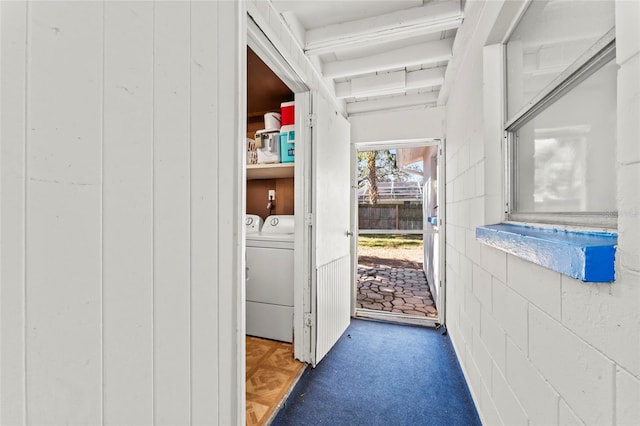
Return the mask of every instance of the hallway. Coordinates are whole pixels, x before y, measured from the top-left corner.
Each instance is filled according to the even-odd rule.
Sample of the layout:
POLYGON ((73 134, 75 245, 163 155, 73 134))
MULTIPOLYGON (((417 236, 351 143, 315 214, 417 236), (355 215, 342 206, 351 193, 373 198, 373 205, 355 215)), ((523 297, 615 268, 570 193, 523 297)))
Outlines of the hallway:
POLYGON ((434 329, 355 319, 332 350, 315 369, 307 369, 272 424, 283 425, 480 425, 480 421, 449 338, 434 329))

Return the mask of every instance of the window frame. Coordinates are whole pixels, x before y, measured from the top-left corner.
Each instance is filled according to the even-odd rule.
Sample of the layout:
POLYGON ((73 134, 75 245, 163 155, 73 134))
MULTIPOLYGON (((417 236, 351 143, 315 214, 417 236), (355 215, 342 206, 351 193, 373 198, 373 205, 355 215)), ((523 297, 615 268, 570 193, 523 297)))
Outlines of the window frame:
MULTIPOLYGON (((504 123, 505 171, 505 220, 514 222, 611 229, 617 229, 617 212, 530 212, 518 211, 514 209, 516 199, 517 177, 516 149, 517 141, 517 131, 535 117, 582 82, 611 61, 616 59, 615 27, 610 30, 560 74, 516 114, 504 123)), ((504 67, 503 90, 505 113, 507 109, 507 84, 506 71, 507 63, 506 46, 508 42, 508 36, 503 43, 504 52, 504 67)))

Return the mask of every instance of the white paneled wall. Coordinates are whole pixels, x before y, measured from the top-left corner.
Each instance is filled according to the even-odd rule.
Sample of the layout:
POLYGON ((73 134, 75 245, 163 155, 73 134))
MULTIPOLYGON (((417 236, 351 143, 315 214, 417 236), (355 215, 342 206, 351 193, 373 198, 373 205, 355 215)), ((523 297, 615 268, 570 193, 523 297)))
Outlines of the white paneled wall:
POLYGON ((26 197, 25 208, 26 280, 25 284, 26 334, 26 379, 27 421, 34 424, 57 424, 62 419, 71 424, 99 423, 101 407, 101 279, 102 237, 101 233, 102 163, 102 4, 83 2, 76 5, 69 3, 39 3, 28 6, 28 34, 26 97, 26 197))
POLYGON ((27 11, 26 4, 21 2, 4 2, 0 10, 0 100, 0 298, 0 423, 21 424, 25 423, 25 351, 26 347, 25 273, 25 139, 26 123, 25 119, 26 57, 26 42, 27 34, 24 27, 27 11))
POLYGON ((142 2, 112 1, 104 2, 4 2, 0 3, 2 71, 0 226, 0 424, 81 424, 244 424, 244 388, 243 337, 244 261, 238 235, 242 234, 242 145, 232 143, 243 136, 246 14, 243 3, 208 1, 142 2))
POLYGON ((501 132, 496 67, 489 63, 499 58, 498 51, 484 45, 500 13, 502 2, 484 2, 479 13, 464 21, 474 34, 472 40, 458 65, 458 74, 451 90, 446 111, 447 127, 447 314, 448 328, 482 418, 486 424, 611 424, 628 425, 637 424, 640 416, 640 196, 637 183, 640 179, 640 129, 638 125, 640 106, 640 40, 637 33, 640 20, 639 2, 620 0, 616 2, 618 82, 618 129, 617 142, 618 174, 619 243, 616 262, 616 281, 612 284, 585 284, 478 243, 475 239, 475 226, 500 221, 502 208, 501 132))
POLYGON ((149 423, 153 417, 153 396, 149 390, 153 388, 153 311, 153 151, 153 92, 154 88, 153 37, 153 2, 130 4, 113 2, 105 6, 104 59, 104 128, 103 161, 106 166, 103 173, 103 287, 104 419, 107 424, 137 423, 142 424, 149 423))

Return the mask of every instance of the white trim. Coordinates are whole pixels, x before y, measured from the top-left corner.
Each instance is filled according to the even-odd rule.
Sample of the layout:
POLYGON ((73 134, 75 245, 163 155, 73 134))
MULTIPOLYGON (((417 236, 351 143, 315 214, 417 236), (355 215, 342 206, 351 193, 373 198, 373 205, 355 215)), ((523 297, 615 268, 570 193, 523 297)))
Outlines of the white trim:
POLYGON ((302 79, 269 40, 249 14, 247 16, 247 44, 258 56, 292 91, 296 92, 308 90, 302 79))
POLYGON ((438 162, 438 204, 439 258, 438 273, 439 283, 433 283, 440 286, 435 304, 438 311, 438 319, 441 324, 446 326, 446 301, 447 297, 446 270, 446 227, 447 221, 446 208, 447 204, 446 195, 446 139, 443 138, 438 145, 439 149, 437 156, 438 162))
POLYGON ((366 142, 361 142, 353 143, 357 150, 358 151, 365 151, 380 150, 400 148, 410 148, 428 146, 435 146, 440 143, 440 139, 436 138, 425 138, 423 139, 391 140, 386 141, 366 142))
MULTIPOLYGON (((524 106, 505 123, 505 129, 510 132, 515 131, 542 111, 548 106, 554 102, 594 73, 603 66, 615 58, 615 28, 612 28, 592 46, 567 68, 563 71, 549 84, 529 102, 524 106)), ((509 59, 505 55, 505 60, 509 59)))
MULTIPOLYGON (((615 59, 615 27, 604 35, 558 76, 516 114, 504 124, 503 128, 505 133, 504 144, 504 151, 505 177, 504 192, 505 220, 562 226, 602 227, 608 230, 617 229, 617 212, 528 212, 516 211, 517 196, 516 192, 518 175, 516 159, 517 137, 517 131, 543 111, 609 62, 615 59)), ((506 111, 506 76, 502 75, 503 81, 501 97, 506 111)), ((504 67, 502 73, 506 74, 506 55, 500 64, 504 67)))
POLYGON ((251 9, 247 14, 247 44, 295 94, 295 112, 296 132, 298 140, 296 147, 296 159, 294 167, 294 204, 296 229, 294 246, 295 268, 294 272, 295 282, 308 284, 294 287, 294 357, 304 362, 312 363, 315 344, 308 328, 304 326, 304 312, 311 312, 311 301, 310 290, 312 270, 311 259, 311 229, 305 225, 305 212, 311 212, 311 184, 312 180, 311 171, 311 129, 306 126, 307 118, 311 112, 311 97, 308 85, 304 80, 268 38, 251 15, 251 9))
MULTIPOLYGON (((366 142, 353 143, 356 153, 356 160, 358 151, 367 151, 391 149, 436 146, 438 147, 438 181, 443 183, 438 185, 438 206, 439 223, 437 232, 430 232, 439 235, 439 256, 438 273, 439 283, 433 283, 437 286, 441 284, 438 294, 438 299, 436 307, 438 311, 438 315, 437 319, 432 319, 434 323, 446 324, 446 202, 446 185, 444 184, 446 175, 445 139, 433 138, 425 138, 423 139, 416 139, 392 141, 366 142)), ((356 275, 354 275, 354 293, 357 294, 357 240, 352 255, 355 259, 356 265, 356 275)), ((372 312, 361 309, 355 309, 356 316, 363 316, 362 312, 372 312)), ((357 161, 352 161, 353 173, 357 175, 357 161)), ((355 215, 357 216, 357 197, 352 202, 352 208, 356 209, 355 215)), ((383 234, 388 233, 383 230, 375 230, 375 233, 383 234)), ((384 316, 386 320, 390 319, 389 313, 379 314, 384 316)), ((357 227, 353 228, 359 233, 361 232, 357 227)), ((419 233, 424 235, 423 230, 419 233)), ((401 233, 399 232, 388 232, 390 233, 401 233)))
POLYGON ((384 321, 390 321, 398 323, 422 326, 427 327, 437 327, 440 323, 438 318, 424 317, 382 311, 378 311, 364 308, 357 308, 354 317, 372 319, 384 321))
MULTIPOLYGON (((351 269, 352 267, 351 275, 353 282, 357 284, 358 272, 358 260, 357 253, 359 222, 357 203, 358 203, 358 172, 357 167, 352 166, 357 163, 357 157, 358 151, 355 144, 352 144, 351 149, 351 160, 350 164, 352 165, 351 176, 351 186, 350 213, 351 217, 350 230, 352 232, 350 253, 352 262, 351 269)), ((357 289, 357 285, 353 285, 351 293, 351 316, 356 317, 357 289)))
MULTIPOLYGON (((296 163, 294 177, 295 234, 296 236, 294 246, 295 268, 294 272, 295 282, 301 284, 294 286, 294 357, 304 362, 312 363, 315 350, 315 343, 312 338, 311 329, 304 324, 305 313, 313 312, 311 292, 311 286, 313 277, 312 264, 312 229, 307 223, 306 217, 312 208, 312 173, 311 127, 302 126, 296 130, 299 141, 296 145, 296 163)), ((295 119, 297 123, 301 123, 311 112, 311 95, 309 91, 296 94, 295 99, 296 104, 295 119)))

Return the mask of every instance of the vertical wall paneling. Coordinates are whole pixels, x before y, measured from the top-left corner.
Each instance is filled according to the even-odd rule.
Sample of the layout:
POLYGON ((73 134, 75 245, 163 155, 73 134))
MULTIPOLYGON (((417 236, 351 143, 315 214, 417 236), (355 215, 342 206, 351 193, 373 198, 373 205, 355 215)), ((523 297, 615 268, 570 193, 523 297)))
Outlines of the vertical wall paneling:
POLYGON ((217 168, 218 154, 216 145, 219 126, 217 118, 219 108, 217 78, 219 73, 217 52, 218 38, 217 26, 218 16, 218 2, 193 2, 191 6, 191 219, 191 416, 192 424, 218 424, 217 415, 220 408, 218 404, 219 359, 218 355, 219 325, 216 306, 220 303, 216 285, 218 265, 218 190, 219 180, 217 168))
POLYGON ((103 292, 104 424, 152 424, 153 369, 152 313, 153 257, 152 199, 153 119, 153 2, 106 2, 105 7, 103 197, 103 292))
POLYGON ((30 2, 27 110, 28 127, 26 224, 27 288, 27 355, 26 374, 28 410, 27 415, 29 424, 96 424, 101 422, 102 385, 101 380, 101 229, 102 59, 103 5, 96 2, 30 2))
POLYGON ((244 258, 243 227, 244 174, 242 165, 245 156, 243 140, 246 130, 244 117, 246 113, 245 75, 246 51, 246 2, 219 2, 218 37, 218 99, 221 107, 218 112, 217 156, 219 177, 218 196, 218 242, 219 258, 218 279, 219 363, 226 368, 219 369, 219 384, 228 386, 219 390, 219 424, 244 424, 244 360, 242 356, 244 352, 244 258))
POLYGON ((154 419, 157 424, 188 424, 190 420, 190 207, 190 99, 190 2, 156 2, 154 21, 154 211, 154 419))
POLYGON ((0 109, 0 204, 1 208, 0 221, 0 325, 0 424, 24 424, 24 397, 25 393, 24 380, 24 285, 24 239, 25 119, 26 31, 27 5, 23 2, 1 2, 0 7, 0 52, 2 53, 0 91, 2 93, 0 109))
POLYGON ((351 311, 351 289, 349 281, 345 282, 345 277, 350 277, 351 259, 349 254, 319 267, 317 271, 317 332, 316 363, 326 355, 348 326, 350 321, 350 316, 344 314, 351 311))
POLYGON ((0 2, 2 108, 0 112, 0 263, 0 424, 77 425, 116 424, 244 424, 244 314, 243 203, 243 146, 245 103, 244 94, 246 11, 242 2, 0 2))

